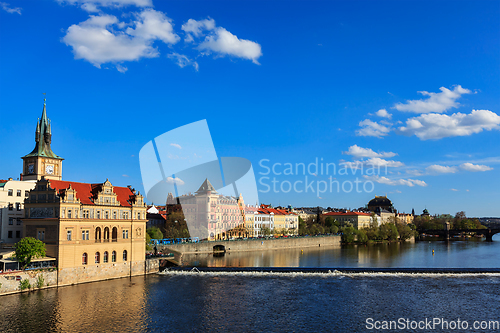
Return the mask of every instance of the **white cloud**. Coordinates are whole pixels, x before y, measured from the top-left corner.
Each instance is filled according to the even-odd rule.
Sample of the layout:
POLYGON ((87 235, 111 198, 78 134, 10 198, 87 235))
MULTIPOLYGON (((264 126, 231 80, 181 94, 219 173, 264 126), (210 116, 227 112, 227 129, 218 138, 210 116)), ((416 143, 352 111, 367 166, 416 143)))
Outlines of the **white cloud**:
POLYGON ((211 31, 215 29, 215 20, 210 18, 198 21, 193 19, 189 19, 186 23, 182 25, 181 29, 186 33, 185 42, 193 42, 194 40, 193 36, 198 37, 202 36, 202 33, 204 30, 211 31))
POLYGON ((500 116, 493 112, 488 110, 473 110, 470 114, 455 113, 451 115, 436 114, 434 113, 421 115, 406 120, 406 126, 398 127, 398 133, 410 136, 415 135, 422 140, 435 139, 439 139, 447 137, 462 136, 467 136, 472 134, 481 132, 485 130, 500 129, 500 116))
POLYGON ((385 109, 381 109, 379 110, 375 113, 375 114, 380 117, 390 119, 392 118, 392 114, 391 114, 385 109))
POLYGON ((412 187, 416 185, 424 187, 428 185, 423 181, 414 179, 389 179, 389 178, 377 175, 370 176, 366 175, 363 175, 364 178, 368 180, 383 184, 394 186, 401 185, 412 187))
POLYGON ((179 149, 183 149, 182 148, 179 144, 175 143, 172 143, 169 145, 177 148, 179 149))
POLYGON ((449 190, 456 192, 458 192, 460 190, 452 188, 449 190))
POLYGON ((175 61, 179 67, 183 68, 187 66, 192 65, 195 69, 197 71, 199 70, 199 66, 197 62, 188 58, 186 55, 179 54, 174 52, 166 56, 169 58, 175 61))
POLYGON ((390 152, 382 152, 378 153, 369 148, 363 148, 359 146, 355 145, 351 146, 350 146, 347 152, 343 152, 344 154, 353 156, 355 158, 360 158, 369 157, 367 158, 376 157, 392 157, 397 155, 396 153, 390 152))
POLYGON ((452 108, 456 108, 460 105, 456 100, 464 94, 470 94, 472 91, 462 88, 459 84, 451 90, 444 87, 440 87, 441 93, 435 93, 424 91, 417 92, 425 96, 430 96, 426 99, 416 100, 407 100, 406 103, 396 103, 394 108, 400 111, 404 111, 418 113, 442 113, 452 108))
POLYGON ((95 12, 99 11, 98 7, 106 7, 117 8, 129 6, 144 7, 153 7, 152 0, 56 0, 58 3, 63 4, 67 3, 73 5, 79 5, 83 9, 89 12, 95 12))
POLYGON ((431 165, 426 168, 427 173, 434 174, 454 173, 455 173, 458 171, 456 167, 447 166, 437 165, 431 165))
POLYGON ((126 178, 131 177, 129 175, 125 174, 123 174, 122 177, 128 177, 126 178))
POLYGON ((403 163, 399 161, 387 160, 381 158, 375 157, 376 158, 371 158, 366 161, 365 163, 374 167, 400 167, 405 165, 403 163))
POLYGON ((390 127, 382 125, 376 122, 374 122, 368 119, 366 119, 360 122, 359 123, 360 129, 356 131, 356 135, 361 136, 369 136, 376 137, 380 138, 387 135, 391 131, 390 127))
POLYGON ((460 168, 463 170, 473 172, 482 172, 486 171, 493 170, 493 168, 486 165, 477 165, 470 163, 464 163, 460 165, 460 168))
POLYGON ((173 27, 171 21, 164 13, 151 9, 147 9, 136 15, 138 21, 135 22, 135 29, 127 28, 126 33, 131 36, 140 37, 146 40, 154 40, 158 39, 168 44, 174 44, 178 42, 180 38, 173 31, 173 27))
POLYGON ((183 185, 186 183, 183 181, 179 178, 177 178, 167 177, 166 182, 172 184, 183 185))
POLYGON ((214 29, 212 33, 206 37, 204 41, 196 49, 209 54, 213 52, 217 55, 222 56, 228 55, 250 60, 255 64, 259 64, 258 60, 262 55, 261 47, 258 43, 248 40, 240 39, 224 28, 219 27, 214 29))
POLYGON ((406 173, 416 176, 420 176, 424 174, 419 170, 413 169, 409 169, 405 171, 407 172, 406 173))
MULTIPOLYGON (((136 29, 129 27, 124 31, 120 31, 120 27, 126 26, 123 22, 119 22, 115 16, 102 14, 96 16, 91 14, 89 19, 81 23, 70 26, 62 40, 67 45, 72 47, 75 59, 83 59, 91 63, 98 68, 104 63, 120 63, 126 61, 134 61, 144 58, 159 57, 159 51, 151 45, 156 40, 161 40, 166 43, 173 44, 180 39, 174 32, 169 18, 162 13, 151 9, 147 9, 136 15, 137 21, 132 22, 136 29)), ((116 68, 123 73, 127 69, 122 66, 116 68)))
POLYGON ((3 10, 9 13, 14 14, 12 13, 16 13, 20 15, 21 15, 21 12, 22 8, 18 7, 10 7, 10 3, 0 2, 0 5, 3 10))

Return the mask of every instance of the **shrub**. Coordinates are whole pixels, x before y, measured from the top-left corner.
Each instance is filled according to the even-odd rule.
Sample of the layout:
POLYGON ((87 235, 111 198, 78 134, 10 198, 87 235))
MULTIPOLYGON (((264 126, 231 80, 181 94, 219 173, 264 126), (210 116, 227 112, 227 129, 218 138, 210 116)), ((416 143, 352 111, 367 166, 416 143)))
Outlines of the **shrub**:
POLYGON ((45 282, 44 279, 43 275, 41 274, 39 275, 38 275, 36 283, 36 287, 39 289, 43 287, 45 282))
POLYGON ((22 279, 20 282, 20 287, 19 287, 21 291, 28 289, 32 288, 31 287, 31 285, 28 279, 22 279))

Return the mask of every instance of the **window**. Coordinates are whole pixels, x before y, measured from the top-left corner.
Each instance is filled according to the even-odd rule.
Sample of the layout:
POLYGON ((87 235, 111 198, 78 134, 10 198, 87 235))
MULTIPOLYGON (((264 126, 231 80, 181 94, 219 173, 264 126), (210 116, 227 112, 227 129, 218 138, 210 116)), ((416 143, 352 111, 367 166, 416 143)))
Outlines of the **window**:
POLYGON ((27 189, 25 192, 25 197, 29 197, 29 192, 27 189))
POLYGON ((89 210, 83 210, 83 218, 84 218, 88 219, 89 217, 89 210))
POLYGON ((70 241, 71 241, 72 231, 71 230, 67 230, 67 240, 70 241))
POLYGON ((13 204, 12 203, 8 203, 8 210, 12 211, 13 209, 13 204))
POLYGON ((101 253, 97 252, 95 254, 95 263, 99 263, 100 261, 100 254, 101 253))
POLYGON ((13 196, 13 189, 8 189, 8 196, 13 196))
POLYGON ((68 218, 72 218, 72 211, 70 210, 67 211, 68 218))
POLYGON ((116 262, 116 251, 113 251, 112 254, 112 262, 116 262))
POLYGON ((82 230, 82 240, 89 240, 89 230, 82 230))
POLYGON ((13 231, 8 231, 8 238, 13 238, 13 231))
POLYGON ((21 238, 21 233, 18 229, 18 231, 16 231, 16 238, 21 238))
POLYGON ((16 209, 17 211, 21 211, 21 203, 16 203, 16 209))
POLYGON ((21 225, 22 221, 20 218, 18 218, 16 224, 17 225, 21 225))
POLYGON ((109 212, 107 211, 105 211, 105 219, 109 219, 109 212))
POLYGON ((108 263, 108 253, 109 252, 105 251, 103 257, 103 263, 108 263))
POLYGON ((87 265, 87 253, 83 253, 82 258, 82 265, 87 265))
POLYGON ((116 211, 113 211, 113 219, 116 219, 117 217, 116 211))
POLYGON ((128 230, 124 230, 123 229, 122 234, 123 239, 128 239, 128 230))
POLYGON ((43 242, 44 238, 44 230, 38 230, 37 234, 37 238, 38 240, 42 240, 43 242))
POLYGON ((10 217, 9 220, 9 225, 13 225, 13 219, 15 218, 10 217))
POLYGON ((17 196, 20 197, 21 197, 21 191, 19 188, 17 191, 17 196))
POLYGON ((123 252, 123 261, 127 261, 127 252, 125 249, 123 252))
POLYGON ((100 219, 100 211, 95 212, 97 213, 97 219, 100 219))

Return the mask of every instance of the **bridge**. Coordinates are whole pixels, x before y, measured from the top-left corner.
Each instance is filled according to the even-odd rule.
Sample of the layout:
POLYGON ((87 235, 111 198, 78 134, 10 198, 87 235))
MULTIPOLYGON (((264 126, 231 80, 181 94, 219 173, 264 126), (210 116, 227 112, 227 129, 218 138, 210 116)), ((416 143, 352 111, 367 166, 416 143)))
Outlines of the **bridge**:
POLYGON ((460 235, 466 233, 472 233, 480 234, 486 237, 486 241, 491 242, 494 234, 500 233, 500 227, 491 227, 484 229, 450 229, 449 223, 446 223, 444 229, 438 230, 429 230, 421 229, 423 230, 418 230, 420 234, 435 235, 442 236, 445 240, 449 240, 451 236, 460 235))

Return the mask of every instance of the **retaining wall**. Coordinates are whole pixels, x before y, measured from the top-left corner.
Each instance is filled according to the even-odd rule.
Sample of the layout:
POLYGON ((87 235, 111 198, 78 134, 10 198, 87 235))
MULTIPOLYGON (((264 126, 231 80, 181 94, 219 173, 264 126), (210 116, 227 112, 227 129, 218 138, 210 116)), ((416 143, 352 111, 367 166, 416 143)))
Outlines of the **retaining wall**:
POLYGON ((318 237, 300 237, 296 238, 292 237, 288 238, 266 239, 245 240, 233 241, 220 241, 193 243, 178 244, 172 245, 157 245, 158 251, 167 252, 171 252, 183 254, 200 253, 212 253, 215 246, 223 246, 226 252, 252 251, 271 250, 277 249, 298 248, 329 246, 340 247, 341 236, 320 236, 318 237))
POLYGON ((18 271, 0 274, 0 295, 22 292, 20 289, 21 280, 28 279, 32 286, 37 286, 38 276, 42 276, 44 280, 44 286, 39 289, 91 282, 156 273, 159 271, 159 258, 150 259, 132 262, 102 264, 60 269, 54 269, 51 271, 48 269, 24 271, 18 271))

